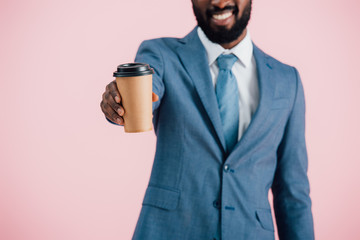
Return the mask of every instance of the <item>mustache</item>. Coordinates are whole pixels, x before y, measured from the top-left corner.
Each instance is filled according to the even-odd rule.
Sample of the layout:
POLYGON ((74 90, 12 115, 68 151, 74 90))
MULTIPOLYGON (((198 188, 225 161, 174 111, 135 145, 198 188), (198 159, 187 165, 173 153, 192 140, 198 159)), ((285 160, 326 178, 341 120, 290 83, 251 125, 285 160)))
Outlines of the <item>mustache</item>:
POLYGON ((212 16, 213 14, 217 14, 222 12, 225 11, 232 11, 236 14, 238 11, 238 7, 236 6, 227 6, 223 8, 220 8, 215 6, 211 8, 206 10, 206 15, 208 16, 212 16))

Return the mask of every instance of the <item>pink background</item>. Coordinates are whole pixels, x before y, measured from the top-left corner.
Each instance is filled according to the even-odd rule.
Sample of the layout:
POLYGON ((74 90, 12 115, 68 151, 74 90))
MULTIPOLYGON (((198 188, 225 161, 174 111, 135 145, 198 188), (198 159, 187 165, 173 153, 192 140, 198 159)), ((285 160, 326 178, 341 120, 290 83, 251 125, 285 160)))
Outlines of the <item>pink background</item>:
MULTIPOLYGON (((154 153, 155 137, 152 132, 137 134, 125 134, 122 128, 107 123, 100 109, 101 96, 107 83, 113 80, 112 73, 118 64, 132 61, 140 42, 145 39, 163 36, 185 36, 195 25, 190 0, 131 0, 64 0, 60 1, 38 0, 0 0, 0 108, 2 112, 0 122, 0 240, 65 240, 131 239, 150 174, 154 153)), ((359 216, 360 212, 359 169, 360 117, 358 103, 360 99, 359 62, 360 51, 359 16, 360 4, 358 0, 331 1, 325 0, 307 0, 301 1, 285 0, 255 1, 250 28, 251 35, 255 43, 268 53, 282 61, 298 67, 304 85, 307 104, 307 126, 306 133, 309 157, 309 174, 316 235, 316 239, 360 239, 359 216)))

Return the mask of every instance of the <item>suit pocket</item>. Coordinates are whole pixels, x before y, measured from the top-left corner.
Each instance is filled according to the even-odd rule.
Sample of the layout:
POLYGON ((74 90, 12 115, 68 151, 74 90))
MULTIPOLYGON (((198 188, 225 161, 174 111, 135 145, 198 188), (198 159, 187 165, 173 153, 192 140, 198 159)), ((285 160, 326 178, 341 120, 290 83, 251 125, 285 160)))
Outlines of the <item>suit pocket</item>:
POLYGON ((272 209, 257 209, 256 212, 256 217, 263 229, 270 231, 274 231, 274 227, 272 219, 271 210, 272 209))
POLYGON ((177 208, 179 200, 180 195, 180 191, 179 190, 163 188, 164 187, 152 186, 148 186, 145 195, 142 205, 147 205, 157 207, 163 209, 170 210, 174 210, 177 208))
POLYGON ((289 99, 287 98, 281 98, 277 99, 274 99, 271 106, 271 109, 285 109, 289 107, 289 99))

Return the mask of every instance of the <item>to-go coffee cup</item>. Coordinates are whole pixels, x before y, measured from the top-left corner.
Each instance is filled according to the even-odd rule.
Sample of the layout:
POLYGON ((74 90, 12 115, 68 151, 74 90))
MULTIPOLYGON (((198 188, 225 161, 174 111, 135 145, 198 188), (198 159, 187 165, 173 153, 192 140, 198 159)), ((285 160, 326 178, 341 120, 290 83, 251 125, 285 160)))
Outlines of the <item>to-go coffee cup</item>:
POLYGON ((123 116, 125 132, 143 132, 152 130, 152 75, 154 72, 152 68, 147 64, 143 63, 128 63, 119 65, 113 75, 116 79, 116 83, 121 96, 121 100, 125 112, 123 116))

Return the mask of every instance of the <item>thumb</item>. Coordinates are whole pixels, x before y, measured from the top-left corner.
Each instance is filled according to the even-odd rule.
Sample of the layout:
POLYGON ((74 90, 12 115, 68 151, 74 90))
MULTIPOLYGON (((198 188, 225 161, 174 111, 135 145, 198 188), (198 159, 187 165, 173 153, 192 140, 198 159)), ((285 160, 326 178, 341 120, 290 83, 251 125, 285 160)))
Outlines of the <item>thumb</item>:
POLYGON ((158 94, 157 96, 153 91, 152 93, 152 102, 155 102, 159 100, 158 94))

